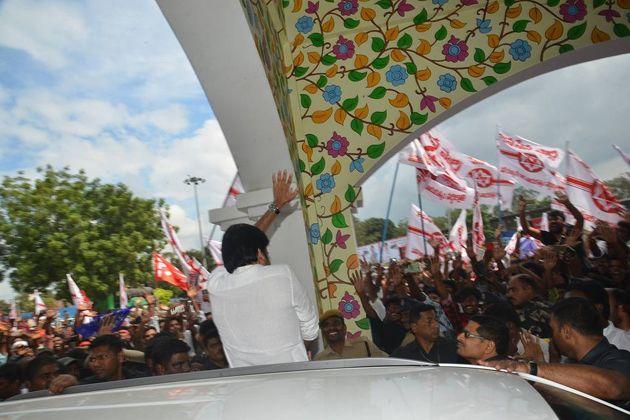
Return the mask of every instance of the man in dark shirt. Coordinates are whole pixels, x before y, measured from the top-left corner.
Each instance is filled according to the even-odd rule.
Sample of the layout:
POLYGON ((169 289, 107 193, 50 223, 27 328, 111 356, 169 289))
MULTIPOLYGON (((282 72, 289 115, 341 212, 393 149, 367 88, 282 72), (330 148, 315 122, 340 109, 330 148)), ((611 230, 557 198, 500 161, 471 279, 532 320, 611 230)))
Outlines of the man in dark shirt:
POLYGON ((60 375, 53 380, 49 388, 50 393, 57 394, 62 392, 68 387, 80 384, 88 384, 136 378, 146 376, 145 374, 134 370, 124 366, 123 344, 116 334, 105 334, 97 337, 91 344, 88 359, 88 363, 90 370, 95 374, 79 381, 74 376, 65 374, 60 375))
POLYGON ((217 327, 212 320, 205 320, 200 324, 197 339, 200 347, 203 352, 203 357, 202 362, 204 370, 210 370, 226 368, 228 367, 228 363, 224 353, 222 344, 217 327))
POLYGON ((526 274, 519 274, 511 277, 508 283, 507 294, 507 298, 517 312, 520 318, 522 327, 528 330, 535 335, 544 338, 551 338, 551 330, 549 324, 550 315, 548 305, 539 298, 538 286, 535 280, 530 276, 526 274))
POLYGON ((569 358, 570 363, 564 364, 551 363, 538 365, 532 362, 504 361, 487 362, 481 364, 510 372, 521 372, 536 375, 600 398, 622 405, 630 399, 630 352, 618 349, 609 343, 603 336, 604 321, 596 309, 587 299, 574 297, 557 302, 552 308, 551 326, 553 331, 553 341, 560 353, 569 358))
POLYGON ((426 304, 416 304, 409 312, 409 321, 411 331, 416 338, 413 342, 394 351, 391 357, 411 359, 431 363, 456 363, 459 359, 457 355, 457 343, 453 340, 439 337, 439 327, 435 310, 433 306, 426 304))

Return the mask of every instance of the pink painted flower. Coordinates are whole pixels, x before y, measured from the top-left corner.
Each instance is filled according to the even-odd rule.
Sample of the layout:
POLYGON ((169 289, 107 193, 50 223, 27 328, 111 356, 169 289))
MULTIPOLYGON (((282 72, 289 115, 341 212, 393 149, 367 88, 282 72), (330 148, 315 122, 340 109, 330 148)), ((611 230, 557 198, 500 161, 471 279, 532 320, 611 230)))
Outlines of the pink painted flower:
POLYGON ((349 142, 346 137, 342 137, 335 132, 334 131, 332 137, 328 141, 326 147, 328 154, 332 157, 337 157, 346 155, 349 142))
POLYGON ((587 13, 586 6, 583 0, 568 0, 567 2, 560 6, 560 13, 564 18, 565 22, 569 23, 573 23, 579 20, 583 20, 587 13))
POLYGON ((341 299, 339 303, 338 309, 342 314, 345 319, 349 319, 356 318, 360 313, 360 306, 356 299, 346 291, 344 295, 341 299))
POLYGON ((408 4, 406 0, 402 0, 399 4, 396 10, 396 11, 400 16, 404 17, 405 13, 410 12, 408 11, 414 10, 414 6, 408 4))
POLYGON ((306 13, 312 14, 316 13, 319 9, 319 0, 318 2, 314 2, 308 1, 308 6, 306 10, 306 13))
POLYGON ((617 11, 610 9, 599 12, 600 13, 597 14, 605 17, 607 22, 613 22, 614 18, 618 18, 621 16, 617 11))
POLYGON ((342 235, 341 230, 338 230, 336 235, 335 242, 338 247, 344 249, 346 249, 346 242, 349 238, 350 236, 349 234, 345 235, 342 235))
POLYGON ((338 3, 338 8, 340 12, 343 16, 348 16, 353 14, 357 12, 358 10, 358 0, 343 0, 338 3))
POLYGON ((337 59, 344 60, 352 57, 355 52, 355 48, 354 43, 350 40, 346 39, 342 36, 340 36, 337 42, 333 48, 333 52, 337 59))
POLYGON ((420 103, 420 109, 423 110, 427 108, 432 112, 436 112, 436 108, 435 104, 438 100, 438 98, 433 96, 427 95, 423 95, 423 98, 420 103))
POLYGON ((464 40, 460 40, 451 35, 450 39, 443 47, 443 53, 445 56, 447 61, 452 62, 464 61, 468 54, 468 47, 464 40))
POLYGON ((360 338, 361 334, 361 331, 358 331, 354 333, 347 332, 346 335, 346 339, 350 339, 348 340, 360 338))

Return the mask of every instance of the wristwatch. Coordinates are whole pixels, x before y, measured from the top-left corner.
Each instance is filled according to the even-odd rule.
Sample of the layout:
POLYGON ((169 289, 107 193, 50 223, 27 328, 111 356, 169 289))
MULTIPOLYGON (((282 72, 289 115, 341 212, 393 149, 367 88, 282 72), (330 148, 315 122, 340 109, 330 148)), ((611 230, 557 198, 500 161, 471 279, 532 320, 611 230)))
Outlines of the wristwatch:
POLYGON ((268 207, 268 210, 276 214, 276 215, 280 213, 280 210, 275 203, 276 202, 271 202, 268 207))
POLYGON ((528 362, 529 368, 529 374, 533 376, 537 376, 538 370, 538 366, 536 362, 534 361, 530 361, 528 362))

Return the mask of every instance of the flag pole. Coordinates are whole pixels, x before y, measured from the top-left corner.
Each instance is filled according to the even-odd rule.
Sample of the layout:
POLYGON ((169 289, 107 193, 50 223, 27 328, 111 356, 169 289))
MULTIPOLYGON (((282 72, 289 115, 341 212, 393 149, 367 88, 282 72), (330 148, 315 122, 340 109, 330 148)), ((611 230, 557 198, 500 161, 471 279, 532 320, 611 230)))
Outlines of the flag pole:
POLYGON ((424 214, 421 195, 421 191, 419 189, 418 192, 418 196, 419 206, 421 213, 420 218, 421 224, 423 243, 424 252, 425 258, 427 255, 427 247, 426 232, 424 224, 424 214))
POLYGON ((389 198, 386 215, 383 227, 381 238, 380 250, 379 259, 379 263, 382 263, 384 243, 386 239, 387 235, 389 219, 395 186, 396 181, 400 163, 401 162, 397 161, 394 175, 391 188, 389 198))
MULTIPOLYGON (((495 144, 497 148, 497 193, 498 215, 498 224, 500 228, 503 223, 502 217, 501 198, 500 185, 501 181, 500 158, 500 151, 497 143, 495 138, 495 144)), ((497 131, 496 135, 498 136, 500 129, 497 124, 497 131)))

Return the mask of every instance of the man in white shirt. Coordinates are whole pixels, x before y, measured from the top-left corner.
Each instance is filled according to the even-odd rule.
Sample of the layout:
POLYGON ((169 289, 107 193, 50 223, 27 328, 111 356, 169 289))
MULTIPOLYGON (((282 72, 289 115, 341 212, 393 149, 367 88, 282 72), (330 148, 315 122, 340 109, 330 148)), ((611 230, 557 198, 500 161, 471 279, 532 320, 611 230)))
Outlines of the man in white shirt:
POLYGON ((207 285, 213 310, 213 319, 219 331, 226 357, 231 367, 306 361, 308 357, 305 342, 313 342, 317 339, 319 330, 317 311, 304 288, 290 268, 285 265, 270 265, 267 250, 269 241, 263 230, 267 229, 282 207, 295 198, 298 192, 290 188, 292 177, 284 171, 273 176, 274 201, 267 212, 255 226, 244 224, 233 225, 225 233, 222 240, 222 253, 224 266, 213 271, 207 285))

